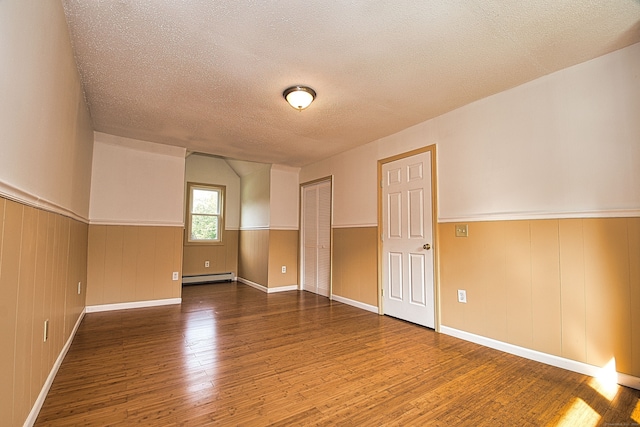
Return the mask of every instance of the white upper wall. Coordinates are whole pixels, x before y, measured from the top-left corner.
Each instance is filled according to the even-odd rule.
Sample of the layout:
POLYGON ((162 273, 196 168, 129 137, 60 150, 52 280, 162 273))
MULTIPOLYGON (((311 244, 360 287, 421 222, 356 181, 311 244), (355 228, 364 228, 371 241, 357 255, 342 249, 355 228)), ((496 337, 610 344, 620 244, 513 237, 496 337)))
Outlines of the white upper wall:
POLYGON ((152 225, 184 226, 184 203, 185 149, 182 148, 119 137, 101 133, 95 133, 90 211, 89 215, 91 223, 100 224, 152 225))
POLYGON ((93 134, 91 120, 85 102, 69 38, 68 30, 61 2, 36 0, 5 0, 0 3, 0 60, 2 71, 0 79, 0 172, 0 194, 40 207, 85 220, 89 218, 89 207, 93 134))
POLYGON ((395 134, 301 169, 300 183, 334 174, 334 226, 377 225, 377 160, 437 143, 439 221, 580 216, 640 215, 640 83, 640 43, 544 77, 468 105, 395 134))
POLYGON ((272 165, 271 170, 270 199, 270 229, 291 230, 297 230, 298 226, 299 210, 298 211, 299 190, 298 175, 300 169, 279 165, 272 165))
MULTIPOLYGON (((185 172, 186 182, 192 182, 204 184, 223 185, 226 187, 225 196, 225 229, 235 230, 239 229, 240 223, 240 178, 224 159, 204 155, 192 154, 186 158, 185 172)), ((186 214, 186 198, 184 210, 186 214)))
POLYGON ((268 229, 270 222, 270 168, 268 164, 263 167, 241 177, 241 213, 240 228, 245 230, 248 229, 268 229))

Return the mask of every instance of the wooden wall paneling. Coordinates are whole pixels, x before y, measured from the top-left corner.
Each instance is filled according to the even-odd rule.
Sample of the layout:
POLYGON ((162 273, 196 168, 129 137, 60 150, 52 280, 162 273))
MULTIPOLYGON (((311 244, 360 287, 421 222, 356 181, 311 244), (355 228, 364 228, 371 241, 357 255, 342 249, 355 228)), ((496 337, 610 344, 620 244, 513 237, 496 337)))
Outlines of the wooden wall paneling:
POLYGON ((133 285, 136 287, 136 301, 148 300, 153 298, 154 288, 154 278, 156 239, 156 232, 155 227, 145 226, 138 229, 139 233, 137 263, 137 274, 133 285))
POLYGON ((462 304, 457 304, 455 292, 460 282, 459 275, 459 271, 456 267, 455 263, 457 258, 463 256, 457 251, 456 242, 454 239, 455 229, 455 224, 451 223, 440 223, 438 232, 439 244, 439 261, 440 295, 441 321, 442 325, 458 329, 463 330, 464 326, 464 313, 462 304))
POLYGON ((238 254, 239 234, 239 230, 226 230, 225 233, 226 263, 226 271, 230 271, 238 274, 238 254))
POLYGON ((630 299, 631 303, 630 307, 631 315, 631 353, 632 359, 631 374, 640 378, 640 218, 627 218, 628 227, 630 279, 630 299))
MULTIPOLYGON (((465 314, 465 329, 472 333, 485 336, 489 334, 487 318, 487 308, 489 304, 488 290, 499 284, 504 268, 501 255, 504 249, 501 245, 501 235, 500 224, 488 222, 468 224, 469 236, 465 238, 453 236, 457 248, 462 250, 464 255, 456 261, 456 266, 459 270, 459 277, 458 286, 453 290, 454 304, 462 306, 465 314), (459 303, 457 299, 457 289, 467 290, 467 304, 459 303), (488 253, 487 248, 495 248, 497 252, 488 253)), ((499 305, 499 299, 492 304, 499 305)))
POLYGON ((122 301, 123 276, 122 274, 124 235, 124 226, 111 225, 106 227, 105 256, 104 287, 102 304, 116 303, 122 301))
POLYGON ((349 271, 345 268, 350 249, 349 245, 354 243, 347 238, 347 229, 341 228, 333 228, 332 272, 332 294, 348 298, 350 298, 349 293, 349 288, 345 289, 349 279, 348 275, 349 271))
POLYGON ((197 275, 221 273, 235 270, 229 270, 227 265, 228 245, 228 232, 224 236, 225 242, 223 245, 184 245, 184 260, 183 271, 185 276, 193 275, 197 275), (210 261, 210 268, 205 267, 205 261, 210 261))
POLYGON ((14 373, 16 353, 16 333, 17 311, 16 303, 18 296, 19 271, 22 224, 23 206, 7 199, 5 207, 3 241, 2 263, 0 267, 0 301, 2 321, 0 321, 0 336, 4 337, 3 342, 4 349, 0 354, 0 378, 7 379, 0 382, 0 412, 10 420, 14 422, 19 419, 14 409, 14 373))
POLYGON ((377 266, 377 251, 378 231, 377 227, 354 227, 352 228, 334 228, 333 233, 332 282, 333 294, 374 306, 378 307, 377 266))
POLYGON ((585 271, 583 219, 560 219, 559 224, 559 242, 560 264, 561 293, 562 331, 562 357, 586 363, 586 317, 585 294, 585 271))
POLYGON ((16 321, 16 343, 15 348, 16 356, 14 364, 14 412, 17 419, 26 419, 32 405, 31 394, 31 359, 33 340, 33 324, 34 320, 32 311, 34 295, 36 253, 37 211, 34 207, 24 206, 23 210, 21 239, 16 321))
POLYGON ((175 289, 179 281, 172 281, 174 246, 174 229, 170 227, 155 227, 155 251, 153 273, 153 299, 165 299, 175 297, 175 289))
MULTIPOLYGON (((184 230, 179 227, 173 227, 173 243, 172 266, 172 272, 176 270, 179 274, 179 278, 183 275, 183 240, 184 230)), ((177 281, 174 285, 177 292, 177 296, 181 296, 182 290, 182 286, 181 281, 177 281)), ((233 270, 234 272, 237 270, 233 270)))
POLYGON ((15 219, 17 213, 21 219, 21 212, 16 212, 16 205, 12 202, 0 197, 0 212, 2 220, 0 228, 0 334, 3 338, 4 351, 0 351, 0 378, 4 379, 0 383, 0 412, 6 420, 11 421, 13 417, 13 368, 15 352, 15 306, 9 302, 15 301, 17 294, 17 263, 19 259, 16 255, 15 244, 19 242, 19 234, 22 229, 15 227, 20 224, 15 219))
POLYGON ((238 264, 239 264, 239 276, 250 281, 266 287, 268 283, 268 252, 269 230, 241 230, 239 248, 240 252, 238 264))
POLYGON ((530 233, 530 221, 506 221, 502 223, 505 228, 505 263, 507 294, 507 325, 508 343, 532 349, 532 331, 533 327, 532 316, 531 260, 530 233))
POLYGON ((562 350, 562 326, 561 295, 559 259, 558 220, 530 221, 531 234, 532 313, 533 329, 533 349, 549 354, 561 356, 562 350))
MULTIPOLYGON (((460 240, 471 239, 475 241, 479 239, 480 248, 474 256, 477 260, 476 268, 479 277, 468 279, 478 281, 486 291, 486 296, 484 300, 484 334, 490 338, 505 342, 508 342, 507 295, 508 295, 506 277, 506 234, 505 227, 499 222, 491 222, 487 223, 468 223, 469 238, 456 238, 460 240)), ((466 297, 474 304, 476 296, 473 294, 466 297)))
POLYGON ((58 275, 56 286, 56 293, 54 296, 56 302, 54 307, 55 313, 54 319, 50 324, 50 329, 53 333, 53 339, 52 343, 56 354, 62 349, 67 340, 70 335, 70 331, 65 330, 65 321, 67 309, 66 302, 66 295, 68 279, 68 268, 67 261, 69 254, 69 236, 70 226, 69 219, 63 216, 57 215, 59 227, 59 252, 57 253, 58 275))
MULTIPOLYGON (((55 290, 54 280, 56 253, 56 214, 48 212, 47 217, 46 264, 45 271, 44 294, 43 318, 49 320, 53 318, 54 290, 55 290)), ((50 339, 43 344, 43 356, 41 362, 42 370, 46 379, 58 356, 55 352, 50 339)))
POLYGON ((290 286, 298 284, 298 230, 270 230, 269 236, 268 287, 290 286), (283 265, 287 267, 286 273, 282 273, 281 269, 283 265))
POLYGON ((628 373, 632 371, 631 348, 631 314, 629 276, 629 247, 627 229, 627 220, 623 218, 613 218, 609 219, 587 219, 583 220, 584 228, 585 277, 586 300, 587 363, 597 366, 605 366, 614 356, 618 371, 628 373))
POLYGON ((353 229, 356 234, 356 243, 360 244, 359 250, 355 252, 357 256, 357 268, 360 273, 358 283, 359 284, 358 301, 374 306, 378 307, 377 276, 377 249, 378 231, 377 227, 363 227, 353 229))
POLYGON ((131 302, 136 301, 136 292, 137 284, 136 284, 139 250, 138 251, 139 241, 139 227, 129 226, 125 228, 123 236, 122 261, 122 275, 121 300, 118 302, 131 302))
POLYGON ((38 210, 37 232, 36 239, 37 243, 36 252, 34 286, 34 297, 32 302, 33 324, 33 343, 31 359, 31 384, 32 396, 37 397, 43 384, 49 372, 44 370, 42 361, 44 353, 44 343, 43 339, 45 315, 44 316, 46 289, 47 251, 48 247, 47 236, 49 218, 49 214, 43 210, 38 210))
POLYGON ((90 225, 88 235, 88 259, 86 295, 86 301, 87 305, 96 305, 101 304, 104 300, 105 274, 105 270, 107 231, 107 226, 103 225, 90 225))
POLYGON ((69 219, 70 227, 70 241, 69 256, 67 262, 69 266, 69 275, 67 287, 67 291, 66 330, 70 333, 73 329, 85 305, 86 272, 87 256, 87 225, 78 221, 69 219), (78 283, 81 283, 81 293, 78 295, 78 283))

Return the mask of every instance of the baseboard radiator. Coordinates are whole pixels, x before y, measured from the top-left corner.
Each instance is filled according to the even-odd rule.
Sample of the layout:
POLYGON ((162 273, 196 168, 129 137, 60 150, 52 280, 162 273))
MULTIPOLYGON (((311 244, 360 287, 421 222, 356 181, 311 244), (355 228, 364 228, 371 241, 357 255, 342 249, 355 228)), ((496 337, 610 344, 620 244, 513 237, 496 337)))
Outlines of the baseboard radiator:
POLYGON ((207 274, 202 275, 198 275, 182 276, 182 285, 199 284, 234 281, 235 280, 235 276, 233 272, 227 272, 223 273, 207 274))

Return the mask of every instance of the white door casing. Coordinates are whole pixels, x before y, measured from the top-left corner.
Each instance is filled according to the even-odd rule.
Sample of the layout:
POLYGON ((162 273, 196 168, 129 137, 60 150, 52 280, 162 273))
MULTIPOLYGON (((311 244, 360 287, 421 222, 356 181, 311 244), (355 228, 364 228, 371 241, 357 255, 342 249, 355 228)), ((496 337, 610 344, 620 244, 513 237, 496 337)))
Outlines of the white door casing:
POLYGON ((301 279, 302 289, 325 296, 330 296, 330 266, 331 244, 330 240, 331 230, 331 182, 327 180, 302 187, 302 207, 301 224, 302 234, 301 279))
POLYGON ((382 294, 383 312, 388 315, 432 328, 435 328, 433 224, 431 173, 431 152, 427 151, 408 157, 382 164, 382 294))

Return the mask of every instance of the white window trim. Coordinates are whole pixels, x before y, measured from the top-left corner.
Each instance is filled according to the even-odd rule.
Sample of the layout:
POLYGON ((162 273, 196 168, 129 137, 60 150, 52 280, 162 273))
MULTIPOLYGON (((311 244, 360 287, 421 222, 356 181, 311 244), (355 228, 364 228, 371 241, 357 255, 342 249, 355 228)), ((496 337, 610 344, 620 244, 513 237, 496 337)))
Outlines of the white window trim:
POLYGON ((196 245, 219 245, 223 244, 224 234, 224 224, 226 200, 226 186, 222 185, 210 184, 203 183, 187 182, 186 221, 186 225, 185 230, 186 234, 185 239, 185 244, 196 245), (219 217, 219 227, 218 234, 219 238, 216 240, 197 240, 191 239, 192 215, 191 209, 192 207, 192 195, 193 189, 210 190, 214 190, 219 191, 220 195, 220 213, 216 215, 219 217))

